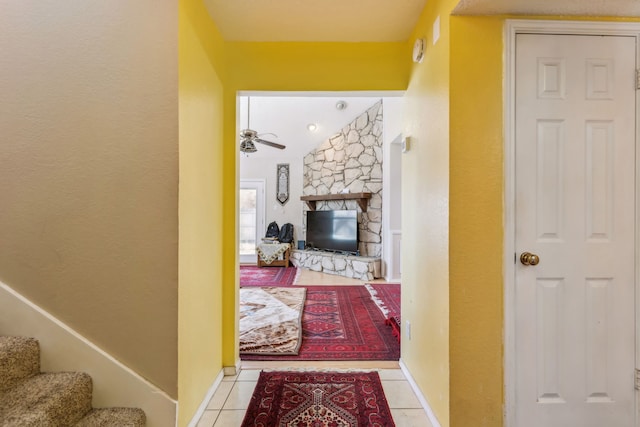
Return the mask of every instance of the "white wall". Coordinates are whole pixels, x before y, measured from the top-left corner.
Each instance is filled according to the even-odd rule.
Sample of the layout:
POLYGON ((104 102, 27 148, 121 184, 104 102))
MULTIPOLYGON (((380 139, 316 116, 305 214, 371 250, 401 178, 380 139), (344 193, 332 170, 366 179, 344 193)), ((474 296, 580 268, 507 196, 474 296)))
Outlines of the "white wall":
POLYGON ((384 119, 383 142, 383 212, 382 216, 383 234, 382 274, 388 281, 395 281, 400 280, 400 267, 399 240, 401 236, 401 209, 402 205, 401 194, 401 148, 400 144, 403 107, 403 98, 383 98, 384 119))
MULTIPOLYGON (((310 149, 296 146, 298 138, 295 134, 288 134, 281 130, 284 123, 293 123, 293 118, 286 115, 278 116, 273 114, 274 105, 279 105, 283 108, 289 108, 287 103, 277 104, 269 103, 265 98, 267 94, 251 97, 250 126, 259 132, 276 132, 279 138, 274 138, 270 135, 265 135, 264 139, 269 139, 288 146, 284 151, 257 144, 258 153, 240 155, 240 165, 239 169, 240 179, 264 179, 266 183, 266 224, 275 220, 279 226, 290 221, 295 227, 295 240, 304 240, 303 219, 303 206, 300 200, 302 193, 303 157, 310 149), (288 163, 290 167, 290 197, 288 202, 282 207, 276 199, 276 165, 280 163, 288 163), (260 111, 261 107, 269 111, 260 111)), ((383 97, 383 139, 385 160, 383 162, 383 177, 386 172, 386 166, 390 160, 388 146, 401 133, 402 99, 400 92, 395 96, 383 97)), ((352 97, 332 97, 327 104, 332 109, 336 99, 346 99, 349 104, 349 110, 342 116, 332 117, 334 130, 329 132, 332 136, 382 97, 371 93, 371 96, 358 98, 358 102, 352 97)), ((311 109, 305 106, 305 101, 312 100, 316 104, 319 98, 311 96, 307 98, 301 96, 294 99, 296 108, 300 113, 309 109, 309 120, 304 120, 296 116, 296 123, 316 123, 315 116, 318 106, 311 109)), ((239 110, 240 118, 239 129, 247 126, 246 111, 246 97, 241 97, 239 110)), ((392 202, 396 210, 393 216, 400 219, 400 203, 392 202)), ((297 126, 301 136, 308 132, 304 126, 297 126)), ((383 208, 391 206, 389 200, 383 200, 383 208)), ((385 216, 383 212, 383 230, 388 230, 389 226, 385 224, 385 216)), ((383 248, 391 243, 383 238, 383 248)), ((321 144, 324 140, 318 140, 317 145, 321 144)), ((392 255, 383 256, 385 260, 392 255)), ((393 168, 399 174, 399 169, 393 168)), ((398 187, 396 194, 400 192, 398 187)), ((288 102, 289 98, 283 99, 288 102)))
POLYGON ((281 226, 286 223, 294 224, 295 240, 303 239, 302 228, 302 207, 300 199, 302 192, 302 156, 292 157, 286 155, 286 149, 282 151, 259 145, 258 150, 273 150, 274 154, 258 158, 251 155, 240 154, 240 179, 264 179, 266 184, 265 189, 265 224, 275 221, 281 226), (276 166, 282 163, 290 165, 290 196, 286 204, 282 205, 276 200, 276 166))

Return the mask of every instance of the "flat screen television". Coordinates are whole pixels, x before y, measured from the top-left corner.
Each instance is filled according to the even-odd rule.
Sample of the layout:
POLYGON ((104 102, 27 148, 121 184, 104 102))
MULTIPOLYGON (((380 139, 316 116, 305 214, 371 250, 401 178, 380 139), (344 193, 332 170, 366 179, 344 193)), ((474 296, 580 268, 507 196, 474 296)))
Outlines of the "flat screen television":
POLYGON ((358 233, 357 210, 329 210, 327 211, 307 211, 306 238, 307 247, 309 248, 340 252, 358 253, 358 233))

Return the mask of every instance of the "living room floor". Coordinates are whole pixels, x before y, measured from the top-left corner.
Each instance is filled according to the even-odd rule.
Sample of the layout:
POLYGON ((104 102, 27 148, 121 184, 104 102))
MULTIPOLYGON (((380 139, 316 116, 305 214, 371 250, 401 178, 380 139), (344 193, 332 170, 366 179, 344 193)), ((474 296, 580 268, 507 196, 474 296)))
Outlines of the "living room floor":
MULTIPOLYGON (((331 369, 341 370, 345 369, 374 370, 378 372, 396 427, 433 427, 419 401, 396 361, 242 361, 241 370, 238 375, 225 377, 208 404, 207 408, 197 425, 199 427, 227 427, 240 426, 257 382, 261 369, 320 369, 324 370, 331 369)), ((318 285, 363 285, 363 281, 301 269, 294 284, 307 286, 318 285)), ((375 282, 384 282, 377 279, 375 282)))

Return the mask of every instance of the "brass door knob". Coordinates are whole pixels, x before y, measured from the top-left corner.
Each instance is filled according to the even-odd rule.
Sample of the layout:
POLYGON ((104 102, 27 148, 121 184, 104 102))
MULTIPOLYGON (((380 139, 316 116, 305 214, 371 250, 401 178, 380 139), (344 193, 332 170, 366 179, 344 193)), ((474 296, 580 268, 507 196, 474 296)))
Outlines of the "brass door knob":
POLYGON ((527 252, 523 252, 520 257, 520 260, 523 265, 529 265, 534 266, 538 264, 540 260, 539 256, 538 255, 527 252))

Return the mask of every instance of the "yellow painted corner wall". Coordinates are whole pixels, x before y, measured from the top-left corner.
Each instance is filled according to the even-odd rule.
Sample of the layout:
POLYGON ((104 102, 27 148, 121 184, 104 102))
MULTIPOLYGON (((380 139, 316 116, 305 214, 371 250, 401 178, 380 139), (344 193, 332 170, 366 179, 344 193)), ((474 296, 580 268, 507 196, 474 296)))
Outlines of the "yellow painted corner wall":
POLYGON ((403 255, 402 292, 403 328, 408 320, 411 324, 411 339, 403 336, 402 359, 442 426, 449 426, 449 202, 449 13, 454 4, 450 1, 428 2, 410 39, 411 45, 416 38, 425 38, 426 52, 422 63, 414 64, 411 79, 405 97, 404 135, 410 139, 410 150, 402 156, 402 225, 403 229, 402 250, 403 255), (434 45, 432 27, 438 16, 440 21, 440 37, 434 45))
POLYGON ((370 90, 405 90, 408 81, 410 50, 405 43, 362 43, 316 42, 232 42, 227 44, 229 72, 229 76, 237 90, 294 91, 347 91, 370 90))
POLYGON ((224 172, 224 228, 223 232, 225 265, 224 277, 223 316, 224 329, 223 344, 224 348, 223 361, 224 366, 233 366, 238 356, 238 336, 237 329, 238 309, 237 244, 238 142, 236 120, 236 96, 239 91, 317 91, 404 90, 408 83, 410 47, 403 43, 271 43, 229 42, 225 45, 226 77, 224 81, 224 172))
POLYGON ((451 426, 502 426, 503 384, 503 105, 502 81, 503 69, 503 19, 478 17, 451 17, 450 159, 450 396, 451 426))
POLYGON ((225 87, 224 106, 224 145, 222 153, 223 166, 222 171, 224 183, 223 194, 223 222, 224 226, 221 235, 224 243, 223 254, 224 269, 223 274, 223 366, 228 367, 236 367, 239 363, 239 235, 237 222, 239 217, 238 197, 239 193, 239 175, 238 168, 239 160, 238 137, 236 121, 237 115, 236 110, 237 89, 231 84, 227 83, 225 87))
MULTIPOLYGON (((504 172, 503 99, 503 27, 507 17, 469 17, 455 16, 451 18, 450 101, 450 311, 450 426, 503 426, 504 384, 504 305, 503 248, 504 236, 503 207, 504 172)), ((603 20, 628 21, 623 19, 547 17, 541 19, 603 20)))
POLYGON ((222 229, 222 201, 223 193, 222 156, 223 86, 189 17, 188 5, 181 4, 179 26, 179 127, 180 133, 179 156, 179 247, 178 366, 179 426, 186 426, 193 417, 208 390, 222 370, 222 301, 223 281, 222 240, 220 236, 222 229))

